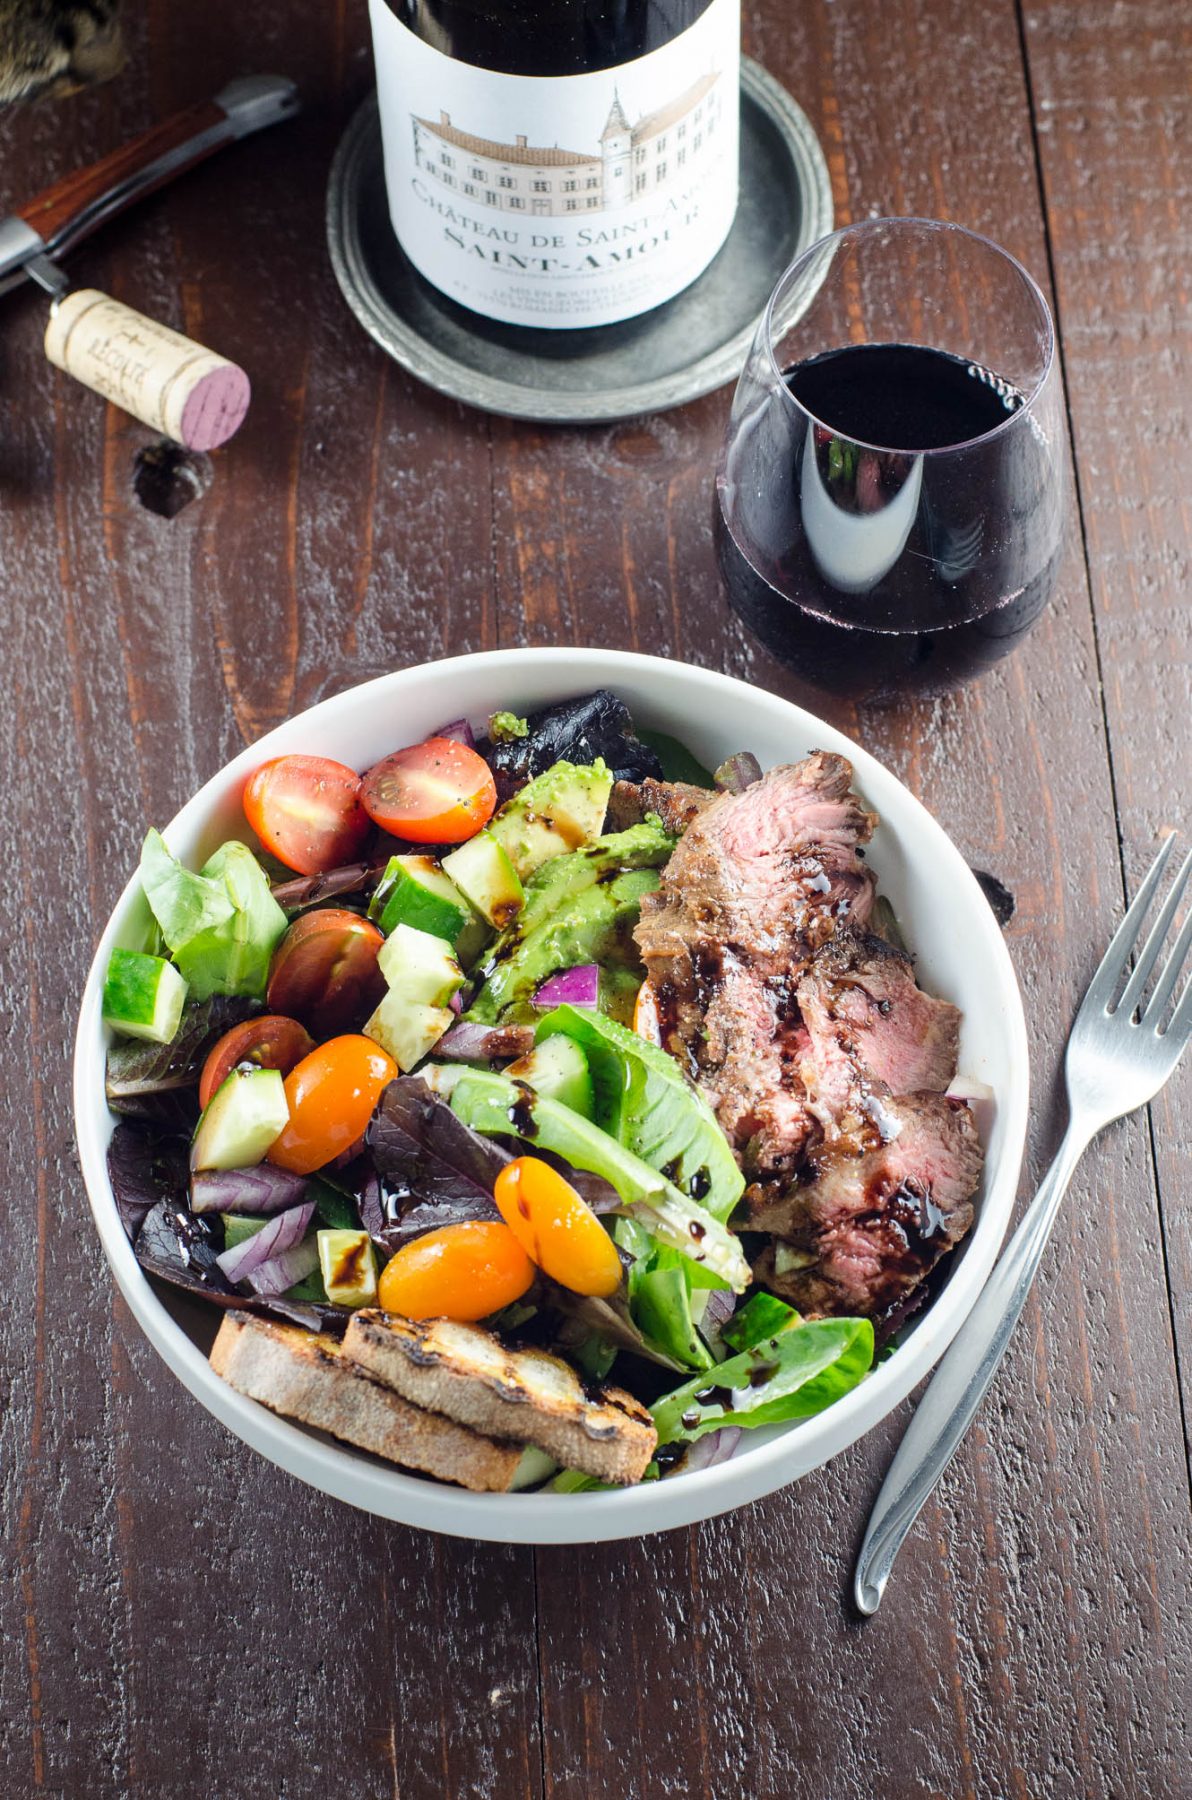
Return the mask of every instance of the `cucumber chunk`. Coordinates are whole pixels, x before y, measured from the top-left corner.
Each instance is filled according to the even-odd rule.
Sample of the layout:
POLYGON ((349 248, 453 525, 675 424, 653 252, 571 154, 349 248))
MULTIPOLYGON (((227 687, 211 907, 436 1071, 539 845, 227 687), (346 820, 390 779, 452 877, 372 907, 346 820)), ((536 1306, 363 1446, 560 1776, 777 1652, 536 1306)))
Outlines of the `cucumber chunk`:
POLYGON ((538 1094, 558 1101, 589 1120, 594 1116, 594 1089, 586 1055, 580 1045, 569 1038, 559 1035, 545 1038, 529 1053, 508 1067, 505 1073, 514 1079, 526 1083, 538 1094))
POLYGON ((190 1163, 192 1170, 245 1168, 257 1165, 289 1122, 289 1111, 282 1076, 278 1070, 246 1067, 234 1069, 210 1100, 199 1121, 192 1141, 190 1163))
POLYGON ((524 899, 522 882, 507 852, 489 831, 484 829, 443 859, 443 868, 484 919, 497 929, 504 929, 521 909, 524 899))
POLYGON ((521 1459, 514 1472, 509 1491, 516 1492, 539 1485, 555 1474, 559 1467, 557 1461, 546 1452, 535 1446, 528 1445, 523 1450, 521 1459))
POLYGON ((419 1002, 432 1007, 442 1007, 463 983, 462 970, 448 940, 405 924, 398 924, 378 953, 377 963, 390 989, 410 1002, 419 1002))
POLYGON ((387 937, 402 923, 446 940, 465 965, 475 958, 490 935, 484 923, 447 873, 429 855, 399 855, 392 857, 370 903, 367 913, 387 937))
POLYGON ((169 1043, 177 1033, 188 990, 186 982, 169 960, 152 955, 118 948, 112 952, 104 987, 102 1010, 105 1020, 125 1036, 163 1044, 169 1043))
POLYGON ((374 1304, 377 1296, 377 1270, 371 1239, 365 1230, 322 1229, 317 1232, 318 1255, 323 1285, 329 1302, 343 1306, 358 1307, 374 1304))
POLYGON ((363 1027, 363 1032, 390 1055, 403 1073, 409 1073, 429 1052, 452 1023, 455 1016, 449 1008, 410 998, 406 993, 391 989, 363 1027))

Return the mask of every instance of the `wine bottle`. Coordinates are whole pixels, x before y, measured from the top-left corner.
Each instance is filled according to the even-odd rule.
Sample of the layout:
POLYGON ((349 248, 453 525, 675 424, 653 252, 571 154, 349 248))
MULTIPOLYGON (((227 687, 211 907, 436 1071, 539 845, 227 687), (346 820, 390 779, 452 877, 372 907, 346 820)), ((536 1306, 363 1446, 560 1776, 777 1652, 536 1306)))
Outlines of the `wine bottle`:
POLYGON ((408 259, 421 275, 453 300, 490 319, 526 326, 577 330, 632 318, 674 297, 708 266, 729 233, 737 201, 740 0, 370 0, 389 205, 394 231, 408 259))

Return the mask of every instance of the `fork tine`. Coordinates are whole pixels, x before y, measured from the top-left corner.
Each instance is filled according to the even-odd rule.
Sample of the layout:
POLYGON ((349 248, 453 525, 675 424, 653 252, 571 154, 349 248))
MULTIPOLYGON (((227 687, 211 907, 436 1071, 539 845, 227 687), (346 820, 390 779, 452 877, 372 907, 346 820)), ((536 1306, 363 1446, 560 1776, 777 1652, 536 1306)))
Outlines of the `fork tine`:
POLYGON ((1130 905, 1089 985, 1082 1008, 1106 1007, 1119 980, 1162 875, 1175 840, 1174 830, 1164 840, 1143 882, 1130 905))
MULTIPOLYGON (((1177 912, 1192 865, 1192 850, 1183 861, 1154 924, 1136 960, 1135 967, 1117 1008, 1126 1018, 1130 1018, 1141 1000, 1143 992, 1177 912)), ((1186 941, 1173 967, 1170 961, 1164 972, 1164 981, 1171 973, 1171 981, 1166 991, 1168 997, 1174 985, 1180 961, 1187 948, 1186 941)), ((1157 992, 1152 1005, 1161 1003, 1157 992)))
POLYGON ((1158 1025, 1159 1019, 1175 988, 1192 942, 1192 912, 1190 912, 1183 925, 1143 1017, 1146 1022, 1158 1025))

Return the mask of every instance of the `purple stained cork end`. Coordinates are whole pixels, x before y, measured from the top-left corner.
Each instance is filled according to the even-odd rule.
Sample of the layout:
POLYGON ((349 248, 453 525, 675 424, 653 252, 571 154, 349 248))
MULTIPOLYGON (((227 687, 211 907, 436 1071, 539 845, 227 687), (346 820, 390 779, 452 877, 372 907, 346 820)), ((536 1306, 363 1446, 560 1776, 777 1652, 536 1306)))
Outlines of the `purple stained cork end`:
POLYGON ((226 364, 201 378, 187 398, 183 408, 181 427, 181 441, 186 448, 198 451, 213 450, 228 441, 243 422, 251 395, 249 379, 243 370, 233 364, 226 364))

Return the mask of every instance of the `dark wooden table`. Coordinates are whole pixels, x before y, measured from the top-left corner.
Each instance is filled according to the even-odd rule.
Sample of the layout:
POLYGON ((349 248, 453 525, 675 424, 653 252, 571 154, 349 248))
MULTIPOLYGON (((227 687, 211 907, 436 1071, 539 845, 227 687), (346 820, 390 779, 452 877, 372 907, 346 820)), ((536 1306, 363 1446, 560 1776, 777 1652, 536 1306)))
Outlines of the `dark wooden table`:
MULTIPOLYGON (((130 478, 146 432, 46 367, 38 348, 45 306, 31 291, 5 300, 0 348, 0 598, 3 622, 3 1214, 0 1793, 81 1797, 553 1800, 910 1796, 1166 1800, 1191 1795, 1188 1408, 1192 1268, 1188 1073, 1153 1110, 1112 1130, 1082 1165, 1041 1282, 992 1399, 907 1547, 879 1617, 862 1624, 846 1600, 851 1557, 908 1407, 813 1479, 703 1528, 594 1549, 494 1548, 418 1535, 317 1497, 234 1441, 173 1381, 114 1296, 76 1171, 68 1085, 73 1014, 92 947, 148 821, 162 821, 235 750, 298 708, 384 668, 502 643, 612 643, 717 665, 784 693, 794 689, 727 618, 709 544, 709 477, 729 395, 605 430, 540 430, 474 414, 408 380, 360 335, 337 292, 323 251, 322 198, 330 152, 371 77, 362 4, 131 5, 132 67, 108 90, 0 117, 0 210, 237 73, 272 68, 297 77, 308 103, 302 120, 220 158, 111 229, 73 264, 74 275, 184 325, 249 365, 257 398, 206 494, 169 522, 138 503, 130 478)), ((1056 605, 1017 658, 951 700, 833 717, 885 759, 1018 902, 1009 933, 1031 1023, 1037 1080, 1025 1193, 1058 1139, 1057 1057, 1076 998, 1161 829, 1189 818, 1189 68, 1188 10, 1176 0, 987 0, 758 0, 747 7, 747 48, 791 89, 823 133, 840 221, 885 211, 957 218, 1009 246, 1050 290, 1058 309, 1077 479, 1069 552, 1056 605)))

